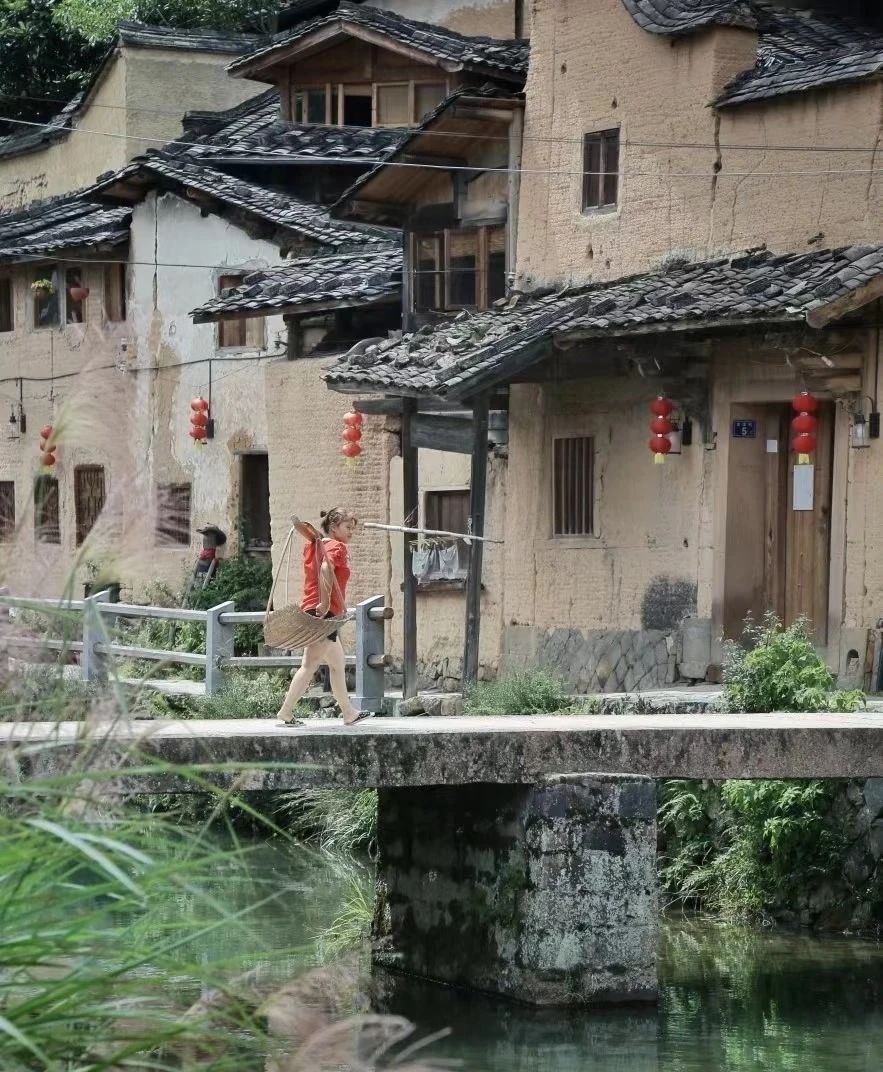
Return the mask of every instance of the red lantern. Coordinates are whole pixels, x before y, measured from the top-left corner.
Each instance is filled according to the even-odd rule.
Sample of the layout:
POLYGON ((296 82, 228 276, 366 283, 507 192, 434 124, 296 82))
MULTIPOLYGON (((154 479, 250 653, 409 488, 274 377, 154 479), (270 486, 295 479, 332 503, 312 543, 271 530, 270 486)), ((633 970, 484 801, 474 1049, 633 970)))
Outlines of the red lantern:
POLYGON ((356 443, 360 441, 361 437, 361 432, 358 427, 346 426, 342 434, 342 439, 349 442, 356 443))
POLYGON ((190 421, 189 436, 197 446, 204 446, 208 437, 209 415, 208 401, 199 397, 193 399, 190 404, 190 421))
POLYGON ((343 418, 344 424, 346 425, 360 428, 363 423, 363 416, 361 413, 350 411, 345 414, 343 418))
POLYGON ((43 440, 48 441, 52 435, 54 430, 50 424, 41 428, 40 435, 43 440))
POLYGON ((815 451, 817 444, 816 437, 807 432, 801 432, 792 439, 792 448, 799 456, 807 456, 815 451))
POLYGON ((342 454, 348 459, 356 459, 361 453, 361 446, 356 442, 346 442, 341 449, 342 454))
POLYGON ((654 435, 648 442, 649 449, 654 453, 654 464, 660 464, 664 462, 664 456, 671 451, 671 443, 667 436, 663 435, 654 435))
POLYGON ((792 408, 798 413, 814 413, 818 407, 818 402, 816 398, 806 390, 792 399, 792 408))
POLYGON ((671 414, 674 408, 673 403, 668 399, 662 396, 660 396, 651 402, 650 407, 651 413, 658 417, 666 418, 671 414))
POLYGON ((674 426, 670 421, 663 417, 655 417, 651 422, 651 430, 657 435, 666 436, 674 430, 674 426))
POLYGON ((806 411, 793 418, 791 425, 792 429, 796 434, 805 433, 815 433, 818 422, 816 417, 806 411))
POLYGON ((56 464, 56 446, 53 441, 54 433, 54 428, 50 424, 42 428, 40 434, 39 449, 41 457, 41 464, 46 468, 50 468, 56 464))
POLYGON ((42 454, 41 458, 41 462, 43 466, 50 468, 56 464, 56 459, 53 452, 47 452, 42 454))

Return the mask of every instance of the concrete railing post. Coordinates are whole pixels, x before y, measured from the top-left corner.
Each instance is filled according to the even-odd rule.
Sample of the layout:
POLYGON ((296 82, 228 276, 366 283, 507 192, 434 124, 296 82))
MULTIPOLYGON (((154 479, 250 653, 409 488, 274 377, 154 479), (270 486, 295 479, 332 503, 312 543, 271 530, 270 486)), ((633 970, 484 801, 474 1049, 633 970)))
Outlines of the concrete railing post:
POLYGON ((86 682, 102 680, 106 679, 106 660, 96 652, 95 645, 104 642, 105 629, 97 603, 108 601, 110 590, 103 590, 84 598, 82 638, 83 646, 80 662, 82 680, 86 682))
POLYGON ((355 691, 353 702, 357 709, 381 714, 384 708, 385 686, 385 621, 389 611, 384 607, 384 596, 376 596, 360 602, 355 609, 356 642, 355 691))
MULTIPOLYGON (((9 607, 7 604, 0 602, 0 674, 6 676, 9 671, 9 653, 6 641, 10 626, 10 616, 9 607)), ((9 594, 9 589, 5 586, 0 586, 0 596, 5 596, 9 594)))
POLYGON ((235 610, 234 601, 227 601, 208 610, 206 620, 206 653, 205 676, 205 694, 210 697, 226 686, 226 675, 220 661, 234 656, 234 644, 235 626, 231 624, 227 625, 221 622, 221 615, 235 610))

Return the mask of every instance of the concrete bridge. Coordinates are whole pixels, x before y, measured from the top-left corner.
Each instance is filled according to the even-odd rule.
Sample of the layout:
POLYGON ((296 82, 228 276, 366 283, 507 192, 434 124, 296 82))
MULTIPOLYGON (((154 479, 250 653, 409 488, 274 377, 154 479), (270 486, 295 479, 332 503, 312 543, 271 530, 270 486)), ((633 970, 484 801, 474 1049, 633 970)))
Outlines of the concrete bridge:
POLYGON ((376 787, 379 791, 377 898, 373 934, 375 959, 395 969, 540 1005, 574 1005, 656 999, 656 778, 883 778, 883 713, 800 715, 734 715, 690 714, 372 719, 346 729, 337 721, 314 721, 302 728, 284 728, 269 720, 0 724, 0 737, 14 753, 24 775, 84 769, 120 770, 119 785, 129 792, 195 791, 175 767, 203 763, 204 777, 242 792, 309 787, 376 787), (144 775, 132 770, 149 758, 169 769, 144 775))

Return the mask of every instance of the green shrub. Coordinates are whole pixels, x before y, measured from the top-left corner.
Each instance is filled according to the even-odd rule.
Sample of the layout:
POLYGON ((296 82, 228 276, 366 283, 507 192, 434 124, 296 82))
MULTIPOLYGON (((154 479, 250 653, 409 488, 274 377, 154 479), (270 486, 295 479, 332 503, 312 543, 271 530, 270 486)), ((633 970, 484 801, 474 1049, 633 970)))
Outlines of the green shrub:
POLYGON ((571 712, 574 708, 574 701, 559 678, 543 670, 528 670, 515 673, 498 681, 477 683, 466 690, 464 704, 467 713, 485 715, 523 715, 549 713, 571 712))
POLYGON ((724 702, 729 711, 755 713, 781 711, 804 712, 833 711, 850 712, 864 705, 864 695, 860 690, 842 691, 837 689, 834 676, 816 652, 807 622, 802 618, 786 628, 773 616, 767 616, 762 626, 748 627, 745 632, 752 644, 750 651, 730 644, 727 653, 724 669, 724 702))
POLYGON ((288 795, 285 806, 290 816, 290 830, 298 837, 317 841, 323 850, 340 854, 354 853, 359 850, 372 852, 375 844, 377 825, 377 790, 305 789, 288 795))
MULTIPOLYGON (((197 609, 207 609, 229 600, 235 603, 237 611, 262 611, 266 608, 272 582, 272 568, 270 560, 239 556, 221 561, 213 578, 204 589, 195 589, 191 594, 190 604, 197 609)), ((256 655, 263 640, 262 625, 237 625, 235 632, 235 654, 256 655)))
POLYGON ((827 781, 733 780, 717 786, 687 781, 666 782, 661 789, 660 829, 665 846, 660 863, 660 883, 679 900, 697 903, 730 917, 753 918, 775 909, 792 908, 823 881, 841 875, 849 842, 831 811, 836 787, 827 781))
POLYGON ((260 672, 242 672, 230 674, 227 686, 212 696, 198 697, 194 705, 194 717, 209 719, 236 718, 271 718, 276 715, 284 699, 289 683, 287 675, 283 672, 264 671, 260 672))

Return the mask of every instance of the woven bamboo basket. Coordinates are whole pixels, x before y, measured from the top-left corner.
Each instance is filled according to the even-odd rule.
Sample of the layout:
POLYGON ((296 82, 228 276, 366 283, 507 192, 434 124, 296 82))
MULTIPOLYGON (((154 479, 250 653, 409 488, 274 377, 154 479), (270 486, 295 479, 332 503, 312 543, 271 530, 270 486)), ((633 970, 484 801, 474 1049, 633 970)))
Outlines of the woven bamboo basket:
MULTIPOLYGON (((296 650, 329 636, 349 620, 349 616, 320 618, 303 610, 298 605, 289 603, 289 581, 292 542, 296 530, 293 526, 288 534, 277 571, 274 576, 266 610, 263 629, 265 642, 269 647, 286 650, 296 650), (272 609, 275 590, 280 577, 284 572, 285 578, 285 602, 279 609, 272 609)), ((322 542, 320 538, 317 542, 316 567, 318 574, 321 569, 323 555, 322 542)), ((337 580, 332 571, 334 586, 337 593, 341 595, 337 580)))

